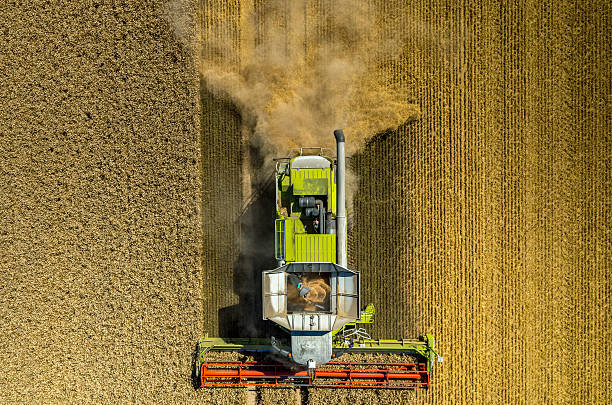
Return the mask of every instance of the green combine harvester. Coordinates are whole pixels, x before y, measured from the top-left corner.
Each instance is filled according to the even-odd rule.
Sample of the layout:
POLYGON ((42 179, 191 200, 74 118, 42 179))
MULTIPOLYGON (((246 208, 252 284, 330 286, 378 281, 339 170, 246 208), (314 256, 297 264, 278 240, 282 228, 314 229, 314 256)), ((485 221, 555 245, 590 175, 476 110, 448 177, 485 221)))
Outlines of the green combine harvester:
POLYGON ((199 341, 195 369, 198 380, 203 387, 228 386, 302 386, 368 388, 428 388, 431 370, 435 360, 442 361, 435 351, 435 340, 429 333, 417 340, 404 339, 396 340, 372 339, 364 327, 374 322, 375 310, 372 303, 361 310, 360 273, 347 267, 345 189, 345 139, 342 130, 336 130, 337 162, 323 155, 322 148, 302 148, 299 155, 290 159, 277 159, 275 178, 276 190, 275 255, 279 267, 262 272, 262 298, 263 318, 277 324, 286 336, 265 338, 212 338, 205 336, 199 341), (346 353, 399 354, 409 355, 418 361, 397 363, 381 362, 371 363, 341 362, 341 356, 346 353), (206 359, 210 351, 237 351, 274 360, 216 361, 206 359))

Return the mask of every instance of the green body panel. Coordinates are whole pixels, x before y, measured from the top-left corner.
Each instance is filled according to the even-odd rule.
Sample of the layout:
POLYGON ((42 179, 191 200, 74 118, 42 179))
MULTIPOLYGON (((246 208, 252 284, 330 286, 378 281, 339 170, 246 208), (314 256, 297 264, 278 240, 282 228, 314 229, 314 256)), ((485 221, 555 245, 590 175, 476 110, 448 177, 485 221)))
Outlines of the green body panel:
MULTIPOLYGON (((289 181, 290 185, 285 193, 290 194, 295 197, 312 195, 315 196, 326 196, 328 200, 328 205, 331 198, 331 203, 330 207, 334 217, 336 214, 335 199, 335 188, 334 171, 331 169, 292 169, 289 181)), ((291 215, 295 214, 299 216, 301 210, 298 206, 296 198, 291 200, 291 215)))
POLYGON ((328 195, 331 184, 333 182, 332 169, 300 168, 302 169, 291 169, 291 182, 293 186, 292 195, 328 195))
POLYGON ((336 262, 336 235, 331 234, 327 235, 311 234, 307 234, 304 229, 303 225, 298 218, 283 218, 275 220, 276 244, 276 250, 275 255, 277 259, 281 259, 287 262, 336 262))
MULTIPOLYGON (((344 344, 335 342, 332 348, 343 351, 347 350, 353 352, 386 353, 409 353, 425 355, 427 351, 427 343, 425 340, 407 339, 396 340, 384 339, 355 339, 352 344, 344 344)), ((264 351, 273 350, 269 339, 263 338, 213 338, 205 337, 200 340, 200 354, 205 353, 211 350, 216 351, 264 351)), ((280 345, 280 349, 291 350, 289 346, 280 345)))
POLYGON ((336 262, 336 235, 318 235, 314 234, 310 235, 306 234, 295 234, 295 262, 336 262))
POLYGON ((330 170, 330 190, 328 196, 328 201, 330 206, 330 210, 331 210, 334 217, 337 215, 336 200, 336 187, 335 176, 335 172, 332 168, 332 170, 330 170))
POLYGON ((426 335, 420 340, 415 340, 403 339, 399 340, 379 339, 357 339, 345 344, 337 343, 333 343, 333 349, 343 352, 356 353, 398 353, 423 356, 427 361, 428 369, 431 369, 433 363, 437 357, 434 346, 434 341, 431 335, 426 335))
MULTIPOLYGON (((306 196, 304 195, 327 196, 328 207, 331 211, 334 218, 336 215, 336 195, 335 172, 333 168, 325 169, 290 169, 291 175, 281 174, 277 177, 279 193, 284 206, 291 206, 289 216, 295 214, 299 216, 301 210, 297 205, 297 201, 292 197, 306 196)), ((277 206, 277 213, 279 218, 285 216, 280 213, 277 206)))
POLYGON ((280 179, 280 186, 279 188, 281 192, 291 192, 290 188, 291 186, 291 179, 289 176, 283 175, 280 179))
MULTIPOLYGON (((345 353, 369 353, 373 354, 388 353, 415 355, 423 357, 427 362, 428 369, 431 370, 432 365, 438 356, 435 350, 435 341, 431 335, 427 334, 420 339, 403 339, 399 340, 379 339, 355 339, 344 342, 339 342, 335 339, 332 346, 334 353, 338 356, 345 353)), ((231 339, 219 338, 209 338, 205 336, 198 342, 198 368, 206 359, 206 353, 210 351, 234 351, 257 352, 276 352, 276 350, 271 344, 269 339, 261 338, 235 338, 231 339)), ((277 347, 284 350, 291 351, 290 347, 283 345, 278 345, 277 347)))
POLYGON ((281 218, 275 221, 275 256, 277 260, 295 261, 295 245, 293 242, 295 235, 295 220, 281 218))
POLYGON ((292 194, 297 196, 304 195, 320 195, 318 196, 328 195, 328 191, 330 186, 330 181, 329 174, 332 169, 291 169, 291 178, 293 186, 292 194))
MULTIPOLYGON (((331 168, 305 168, 289 169, 285 172, 277 173, 277 181, 278 199, 282 207, 286 207, 286 211, 277 206, 277 218, 275 222, 275 256, 277 260, 283 260, 287 262, 336 262, 336 236, 332 234, 308 234, 305 229, 300 217, 302 210, 298 205, 298 197, 303 196, 312 196, 326 200, 327 209, 331 212, 332 217, 335 218, 336 212, 336 195, 335 170, 331 168)), ((331 167, 332 159, 327 158, 331 167)))
POLYGON ((368 304, 365 309, 360 312, 360 319, 352 322, 347 323, 346 325, 341 328, 337 329, 332 332, 332 335, 335 336, 342 331, 351 327, 356 327, 361 324, 370 324, 374 323, 375 308, 373 304, 368 304))

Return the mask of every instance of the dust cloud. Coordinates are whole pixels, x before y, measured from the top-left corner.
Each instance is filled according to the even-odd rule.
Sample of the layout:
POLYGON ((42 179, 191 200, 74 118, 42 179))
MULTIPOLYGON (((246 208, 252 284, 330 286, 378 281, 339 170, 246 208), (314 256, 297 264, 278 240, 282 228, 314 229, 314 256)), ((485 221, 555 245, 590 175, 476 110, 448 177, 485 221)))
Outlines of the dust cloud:
POLYGON ((218 96, 230 99, 239 109, 244 124, 250 129, 249 140, 251 145, 260 149, 268 162, 272 157, 285 156, 302 146, 320 146, 334 150, 333 129, 342 128, 346 132, 348 154, 354 153, 374 134, 400 125, 419 116, 420 111, 406 88, 388 81, 380 72, 380 61, 391 61, 401 53, 402 38, 394 34, 382 31, 377 24, 374 10, 366 2, 343 0, 334 2, 331 11, 322 14, 309 2, 299 1, 270 1, 260 8, 244 6, 236 20, 237 28, 227 19, 216 15, 214 9, 203 16, 201 73, 208 90, 218 96), (228 32, 237 38, 234 44, 215 40, 227 37, 228 32), (308 18, 309 13, 320 13, 319 19, 308 18))

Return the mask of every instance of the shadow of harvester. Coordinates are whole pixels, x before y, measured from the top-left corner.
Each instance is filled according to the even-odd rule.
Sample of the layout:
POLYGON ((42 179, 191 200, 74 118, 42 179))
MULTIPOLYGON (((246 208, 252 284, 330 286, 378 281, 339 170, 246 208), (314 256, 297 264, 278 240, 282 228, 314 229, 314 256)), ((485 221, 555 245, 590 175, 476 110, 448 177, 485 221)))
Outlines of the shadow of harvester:
MULTIPOLYGON (((239 255, 233 267, 233 291, 239 298, 239 304, 219 309, 219 337, 268 337, 274 327, 271 323, 262 320, 262 305, 261 301, 262 281, 262 271, 277 268, 277 264, 274 255, 275 189, 273 173, 257 183, 250 198, 238 219, 240 231, 240 238, 239 255)), ((256 155, 255 164, 261 169, 261 158, 256 155)), ((252 154, 258 155, 258 150, 251 150, 252 154)))

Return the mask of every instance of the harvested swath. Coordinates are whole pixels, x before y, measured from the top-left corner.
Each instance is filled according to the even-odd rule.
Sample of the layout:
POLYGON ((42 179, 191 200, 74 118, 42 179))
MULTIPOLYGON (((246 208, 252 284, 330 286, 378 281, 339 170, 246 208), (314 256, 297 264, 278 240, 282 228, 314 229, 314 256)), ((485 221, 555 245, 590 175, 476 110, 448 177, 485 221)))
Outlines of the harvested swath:
POLYGON ((265 405, 280 404, 301 405, 301 398, 299 389, 285 388, 259 388, 259 394, 260 404, 265 405))
POLYGON ((242 353, 238 352, 228 351, 230 352, 214 351, 208 351, 205 356, 206 360, 215 361, 249 361, 253 360, 253 356, 248 356, 242 353))
POLYGON ((333 402, 335 404, 378 404, 410 404, 417 403, 417 398, 414 391, 398 390, 384 390, 362 389, 340 389, 318 388, 308 389, 308 404, 310 405, 333 402))
POLYGON ((246 388, 204 388, 196 393, 199 403, 227 405, 243 405, 247 403, 247 392, 246 388))

